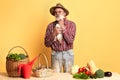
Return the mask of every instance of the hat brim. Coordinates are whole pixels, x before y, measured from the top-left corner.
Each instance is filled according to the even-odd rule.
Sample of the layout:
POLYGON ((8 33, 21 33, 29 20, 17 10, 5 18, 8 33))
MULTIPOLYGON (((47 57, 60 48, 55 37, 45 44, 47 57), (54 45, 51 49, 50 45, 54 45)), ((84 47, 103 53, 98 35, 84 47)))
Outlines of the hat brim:
POLYGON ((55 15, 55 10, 56 8, 60 8, 64 10, 66 14, 66 17, 69 13, 69 11, 65 8, 61 7, 57 7, 55 6, 50 8, 50 12, 54 17, 55 15))

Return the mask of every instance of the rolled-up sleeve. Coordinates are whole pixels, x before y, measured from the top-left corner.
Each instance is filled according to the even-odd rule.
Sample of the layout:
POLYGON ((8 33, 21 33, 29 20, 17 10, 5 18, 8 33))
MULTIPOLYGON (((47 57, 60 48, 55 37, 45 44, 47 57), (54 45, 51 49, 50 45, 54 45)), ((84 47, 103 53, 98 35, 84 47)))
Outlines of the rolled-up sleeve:
POLYGON ((70 23, 66 26, 70 27, 66 29, 68 30, 65 30, 65 33, 64 31, 63 36, 67 44, 72 44, 74 40, 76 32, 76 24, 73 22, 70 23))

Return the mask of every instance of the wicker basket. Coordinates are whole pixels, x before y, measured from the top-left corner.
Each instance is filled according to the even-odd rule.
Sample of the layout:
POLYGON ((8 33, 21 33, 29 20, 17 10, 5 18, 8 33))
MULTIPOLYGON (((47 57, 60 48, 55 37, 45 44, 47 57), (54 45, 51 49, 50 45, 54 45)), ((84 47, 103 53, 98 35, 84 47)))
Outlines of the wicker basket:
POLYGON ((7 56, 6 59, 6 69, 8 76, 13 77, 18 77, 22 75, 18 73, 18 65, 21 64, 25 64, 29 62, 28 53, 27 52, 23 47, 19 46, 14 46, 16 47, 11 48, 8 53, 8 56, 12 50, 16 48, 20 48, 23 49, 26 54, 26 58, 21 60, 16 61, 12 59, 9 59, 7 56))
MULTIPOLYGON (((48 68, 48 61, 46 56, 44 55, 46 54, 40 54, 39 56, 43 55, 42 56, 44 57, 46 64, 47 67, 43 69, 44 68, 41 69, 33 70, 33 75, 37 77, 47 77, 52 75, 53 71, 53 70, 48 68)), ((38 61, 38 67, 39 65, 40 57, 38 61)))

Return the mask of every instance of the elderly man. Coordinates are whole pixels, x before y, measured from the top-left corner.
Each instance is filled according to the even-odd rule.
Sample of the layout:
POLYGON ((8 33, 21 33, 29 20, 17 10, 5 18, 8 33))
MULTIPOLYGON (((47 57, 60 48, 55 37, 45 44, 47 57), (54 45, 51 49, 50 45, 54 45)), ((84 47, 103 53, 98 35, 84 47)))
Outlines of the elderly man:
POLYGON ((61 72, 62 70, 62 66, 65 73, 66 72, 70 72, 71 68, 74 63, 74 57, 73 46, 73 42, 75 37, 76 31, 76 27, 75 23, 67 19, 66 17, 69 13, 69 11, 65 8, 64 7, 64 6, 59 3, 57 4, 56 5, 56 6, 51 7, 50 10, 51 16, 52 14, 55 18, 55 21, 51 22, 47 27, 45 37, 45 46, 47 47, 51 47, 52 51, 51 56, 51 61, 52 67, 55 71, 56 72, 61 72))

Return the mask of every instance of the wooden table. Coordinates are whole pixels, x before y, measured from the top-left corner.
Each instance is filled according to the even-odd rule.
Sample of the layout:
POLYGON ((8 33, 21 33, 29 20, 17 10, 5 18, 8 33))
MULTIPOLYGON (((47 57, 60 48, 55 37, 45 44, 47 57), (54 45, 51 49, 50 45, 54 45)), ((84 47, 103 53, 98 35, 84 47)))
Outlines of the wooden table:
MULTIPOLYGON (((0 80, 86 80, 84 79, 76 79, 72 78, 72 75, 68 73, 53 73, 53 75, 49 77, 42 78, 31 76, 30 79, 25 79, 20 77, 14 78, 16 77, 8 77, 7 73, 4 72, 0 72, 0 80)), ((90 80, 120 80, 120 74, 119 74, 115 72, 113 72, 112 75, 112 77, 107 77, 101 78, 97 79, 99 78, 95 79, 87 79, 90 80)))

